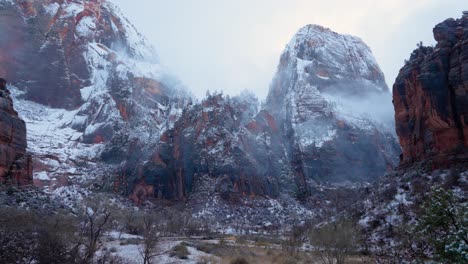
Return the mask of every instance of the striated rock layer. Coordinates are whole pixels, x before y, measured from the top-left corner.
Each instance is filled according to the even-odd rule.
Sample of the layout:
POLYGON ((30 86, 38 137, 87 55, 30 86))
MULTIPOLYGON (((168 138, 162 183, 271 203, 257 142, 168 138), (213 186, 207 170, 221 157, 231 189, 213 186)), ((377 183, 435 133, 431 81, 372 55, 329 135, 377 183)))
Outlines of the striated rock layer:
POLYGON ((26 129, 25 122, 18 117, 18 113, 14 109, 10 93, 6 87, 6 81, 0 78, 0 183, 10 183, 22 185, 27 185, 32 183, 32 167, 31 156, 26 153, 27 144, 26 139, 26 129))
POLYGON ((435 47, 425 47, 421 45, 415 50, 400 72, 393 87, 393 95, 395 111, 396 129, 403 151, 401 158, 401 165, 407 165, 417 161, 432 160, 435 167, 446 166, 450 165, 452 161, 467 160, 468 134, 468 15, 464 14, 461 19, 449 19, 439 24, 433 29, 434 37, 437 42, 435 47))

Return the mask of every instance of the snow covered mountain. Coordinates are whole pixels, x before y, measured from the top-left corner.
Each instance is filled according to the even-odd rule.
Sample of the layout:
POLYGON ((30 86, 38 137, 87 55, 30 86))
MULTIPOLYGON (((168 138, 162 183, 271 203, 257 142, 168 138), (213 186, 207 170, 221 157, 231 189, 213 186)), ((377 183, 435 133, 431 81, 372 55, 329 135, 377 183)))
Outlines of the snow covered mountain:
POLYGON ((132 159, 134 155, 143 155, 159 138, 163 131, 172 126, 186 104, 191 100, 189 95, 177 80, 161 65, 154 49, 147 41, 122 14, 117 7, 107 1, 4 1, 0 2, 1 32, 7 37, 1 40, 0 73, 16 86, 12 91, 18 111, 27 123, 29 147, 34 157, 34 172, 36 181, 59 187, 89 176, 113 175, 119 171, 120 163, 132 159))
MULTIPOLYGON (((136 260, 146 235, 136 222, 155 229, 160 236, 178 236, 159 240, 159 247, 172 256, 171 246, 183 245, 180 235, 209 237, 218 246, 232 245, 270 252, 273 247, 281 253, 302 252, 317 257, 324 245, 308 234, 324 235, 356 246, 353 259, 365 251, 366 259, 394 263, 436 260, 440 252, 458 260, 441 262, 459 263, 466 259, 466 201, 468 186, 468 96, 468 32, 468 11, 459 19, 448 19, 434 27, 435 47, 418 46, 401 70, 393 87, 395 117, 388 121, 390 95, 383 76, 369 48, 359 38, 339 34, 321 26, 309 25, 300 29, 283 52, 266 101, 262 106, 254 95, 247 92, 231 97, 221 93, 209 94, 202 101, 192 101, 190 94, 161 64, 154 50, 113 4, 103 0, 0 0, 0 76, 8 78, 12 86, 0 79, 0 208, 4 210, 1 228, 4 249, 23 260, 28 259, 16 253, 31 246, 31 255, 37 254, 35 247, 59 235, 69 241, 72 233, 89 235, 82 230, 101 214, 105 225, 110 213, 116 215, 97 255, 111 244, 115 252, 136 260), (48 219, 45 215, 54 215, 50 230, 38 228, 48 219), (400 149, 393 131, 394 123, 403 150, 396 168, 400 149), (76 227, 57 228, 66 222, 76 227), (245 235, 253 238, 248 244, 242 239, 245 235), (347 242, 343 235, 357 237, 347 242), (32 212, 30 217, 16 209, 32 212)), ((188 248, 198 251, 191 236, 188 248)), ((44 251, 62 244, 51 243, 44 251)))
POLYGON ((335 183, 373 181, 393 166, 399 150, 394 137, 369 117, 363 117, 363 109, 355 106, 389 94, 383 76, 368 47, 358 38, 341 35, 319 26, 307 26, 301 29, 287 46, 283 54, 264 109, 259 112, 257 100, 248 94, 231 98, 220 95, 213 95, 198 103, 192 103, 190 96, 178 81, 161 65, 154 49, 113 4, 106 1, 18 1, 2 0, 0 4, 1 29, 8 38, 0 41, 0 49, 6 52, 0 58, 0 72, 13 83, 12 94, 20 116, 26 121, 29 150, 33 155, 35 184, 60 192, 63 185, 78 188, 84 183, 92 189, 112 191, 128 195, 137 203, 149 198, 161 198, 180 201, 197 194, 200 179, 207 181, 227 200, 240 196, 260 196, 277 197, 281 195, 306 198, 314 182, 331 182, 335 183))
MULTIPOLYGON (((324 109, 327 104, 323 94, 332 95, 354 96, 358 97, 372 93, 388 93, 389 91, 382 73, 369 47, 359 38, 348 35, 342 35, 318 25, 307 25, 299 30, 286 47, 281 56, 278 71, 273 81, 268 98, 268 104, 281 105, 288 104, 288 100, 297 109, 292 117, 299 120, 301 115, 316 115, 320 112, 328 112, 324 109), (308 100, 312 105, 300 105, 308 100), (290 97, 282 97, 285 93, 289 93, 290 97), (305 95, 307 98, 302 99, 305 95)), ((271 110, 286 115, 282 108, 271 110)), ((283 115, 282 119, 287 118, 283 115)))
POLYGON ((341 35, 319 26, 306 26, 300 30, 286 48, 283 54, 264 109, 260 111, 247 107, 258 104, 253 99, 246 97, 226 97, 219 94, 210 96, 201 102, 187 108, 172 129, 163 134, 160 144, 151 158, 139 168, 131 167, 128 172, 138 172, 138 183, 131 196, 134 201, 139 202, 150 197, 185 200, 201 191, 200 186, 210 186, 227 201, 236 200, 238 196, 257 196, 278 197, 282 195, 306 200, 311 194, 314 184, 327 182, 338 183, 374 181, 396 165, 399 149, 395 136, 390 131, 391 124, 381 124, 375 120, 376 116, 364 116, 362 110, 354 105, 374 107, 372 99, 390 101, 390 95, 383 76, 369 48, 358 38, 341 35), (338 102, 342 98, 347 99, 345 103, 338 102))
POLYGON ((282 128, 284 136, 289 140, 290 156, 296 152, 296 161, 297 173, 304 174, 307 178, 320 181, 372 181, 394 166, 400 150, 393 134, 391 122, 385 124, 386 120, 381 118, 378 113, 385 104, 391 108, 389 92, 384 77, 369 48, 359 38, 347 35, 342 35, 318 25, 307 25, 299 30, 287 46, 281 57, 277 72, 272 82, 266 104, 266 109, 273 114, 282 128))

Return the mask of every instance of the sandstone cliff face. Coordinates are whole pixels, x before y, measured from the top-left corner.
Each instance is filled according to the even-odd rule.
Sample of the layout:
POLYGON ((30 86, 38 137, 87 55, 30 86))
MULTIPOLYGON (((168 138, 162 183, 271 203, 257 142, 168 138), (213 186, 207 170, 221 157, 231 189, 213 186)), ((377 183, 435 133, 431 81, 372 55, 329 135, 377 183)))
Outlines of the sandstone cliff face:
POLYGON ((433 30, 435 39, 437 43, 434 48, 430 47, 419 46, 411 55, 410 59, 400 71, 393 88, 393 96, 395 111, 396 129, 403 150, 401 165, 432 159, 434 167, 445 166, 458 159, 466 159, 468 143, 468 15, 465 14, 461 19, 449 19, 437 25, 433 30))
POLYGON ((32 183, 32 167, 31 156, 26 153, 27 142, 26 141, 26 129, 25 122, 18 117, 18 113, 14 109, 10 93, 6 87, 6 81, 0 78, 0 183, 9 183, 23 185, 27 185, 32 183))
MULTIPOLYGON (((299 30, 287 46, 281 57, 277 72, 272 82, 266 104, 266 108, 277 119, 283 134, 288 142, 288 152, 297 173, 308 179, 319 181, 341 182, 346 181, 372 181, 392 168, 396 163, 395 157, 399 152, 398 145, 389 128, 383 128, 370 114, 378 111, 385 103, 391 100, 383 75, 369 48, 358 38, 346 35, 341 35, 321 26, 309 25, 299 30)), ((388 112, 392 111, 390 105, 388 112)))
POLYGON ((371 248, 378 249, 380 259, 390 259, 399 263, 410 262, 423 256, 428 259, 433 257, 434 249, 431 244, 411 242, 412 246, 407 246, 408 235, 397 231, 417 224, 422 220, 423 205, 435 188, 442 188, 453 193, 456 200, 467 197, 468 158, 466 134, 467 129, 468 91, 468 12, 465 11, 461 19, 448 19, 436 25, 433 31, 437 44, 433 47, 425 47, 420 43, 400 71, 393 86, 393 100, 395 112, 396 131, 400 140, 402 151, 400 166, 392 173, 373 186, 367 197, 362 199, 360 224, 368 234, 366 244, 371 248))

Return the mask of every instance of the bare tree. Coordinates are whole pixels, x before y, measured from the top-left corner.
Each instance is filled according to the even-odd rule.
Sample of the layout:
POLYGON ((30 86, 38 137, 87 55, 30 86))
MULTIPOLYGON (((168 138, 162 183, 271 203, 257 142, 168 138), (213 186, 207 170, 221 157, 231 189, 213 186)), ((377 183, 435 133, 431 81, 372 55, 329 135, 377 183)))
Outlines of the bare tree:
POLYGON ((83 240, 79 243, 85 248, 85 255, 84 259, 87 263, 91 262, 94 257, 96 252, 100 249, 101 246, 99 242, 107 227, 110 222, 110 218, 111 214, 108 208, 100 205, 96 205, 92 206, 90 204, 84 211, 81 232, 83 240))
POLYGON ((294 255, 298 253, 300 248, 303 244, 305 241, 306 237, 304 234, 308 230, 305 230, 305 226, 299 224, 297 220, 293 221, 295 222, 285 240, 283 240, 282 246, 283 250, 287 252, 292 255, 294 255))
POLYGON ((156 215, 152 213, 144 214, 141 219, 143 232, 143 244, 138 247, 139 252, 143 259, 143 264, 150 264, 153 258, 158 255, 157 249, 158 239, 157 228, 156 224, 158 219, 156 215))
POLYGON ((129 208, 131 209, 120 209, 118 210, 119 220, 118 219, 119 227, 118 226, 119 234, 119 240, 121 237, 122 233, 128 233, 134 235, 138 234, 140 232, 138 224, 138 215, 139 215, 138 211, 133 208, 129 208))
POLYGON ((339 220, 333 223, 329 223, 317 228, 313 229, 310 234, 310 239, 312 244, 319 252, 320 259, 323 264, 345 264, 350 254, 354 253, 359 240, 359 234, 353 222, 348 220, 339 220))

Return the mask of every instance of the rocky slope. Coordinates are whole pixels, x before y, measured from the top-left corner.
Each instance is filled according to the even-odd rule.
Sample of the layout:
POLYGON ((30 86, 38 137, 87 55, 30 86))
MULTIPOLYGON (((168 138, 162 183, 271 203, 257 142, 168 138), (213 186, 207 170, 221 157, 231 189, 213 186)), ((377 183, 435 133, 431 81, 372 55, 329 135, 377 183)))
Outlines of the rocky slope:
POLYGON ((427 47, 421 46, 412 53, 410 59, 400 71, 393 88, 393 94, 395 109, 396 128, 403 150, 402 161, 403 165, 430 159, 434 162, 435 167, 446 166, 456 159, 467 160, 468 133, 468 16, 466 14, 460 19, 449 19, 437 25, 432 32, 437 43, 435 47, 427 47))
POLYGON ((373 181, 397 164, 395 158, 400 152, 396 141, 391 132, 391 123, 385 123, 385 119, 370 114, 379 112, 386 102, 390 102, 389 94, 383 75, 370 50, 359 38, 346 35, 341 35, 321 26, 309 25, 300 29, 287 46, 281 57, 277 72, 272 82, 266 104, 266 108, 277 119, 279 126, 289 145, 288 153, 295 165, 297 174, 303 174, 304 178, 319 181, 339 182, 348 181, 356 182, 363 181, 373 181))
POLYGON ((175 121, 190 98, 175 78, 170 75, 159 62, 155 51, 113 4, 103 0, 89 1, 20 1, 2 0, 0 4, 0 30, 5 37, 0 42, 0 48, 4 51, 0 57, 0 73, 5 74, 17 88, 12 91, 20 114, 27 122, 29 147, 34 155, 35 178, 38 184, 59 186, 99 175, 114 175, 120 171, 120 163, 133 158, 132 148, 151 151, 152 145, 159 141, 159 136, 175 121))
POLYGON ((26 129, 25 122, 18 117, 18 113, 14 110, 12 101, 9 90, 7 89, 5 80, 0 77, 0 183, 10 183, 22 185, 32 184, 32 165, 31 156, 26 153, 27 144, 26 139, 26 129))

